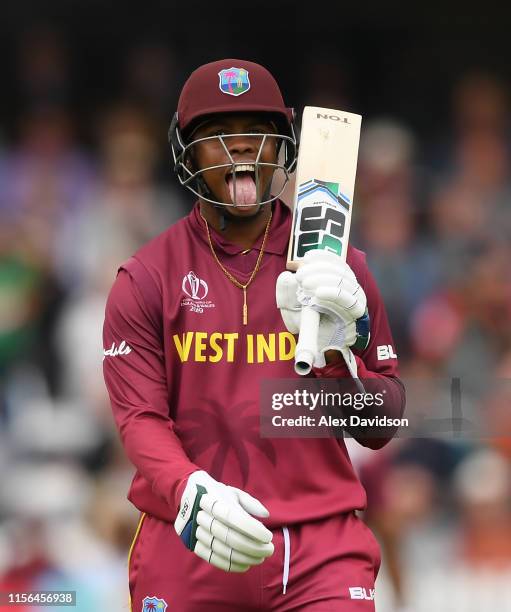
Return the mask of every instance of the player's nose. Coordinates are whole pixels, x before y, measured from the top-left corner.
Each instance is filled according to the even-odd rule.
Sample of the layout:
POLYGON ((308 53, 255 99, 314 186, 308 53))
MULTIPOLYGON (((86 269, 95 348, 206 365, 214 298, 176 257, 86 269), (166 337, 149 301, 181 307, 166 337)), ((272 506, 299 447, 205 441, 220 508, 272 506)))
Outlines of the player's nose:
POLYGON ((228 149, 231 155, 240 155, 255 154, 258 149, 258 140, 261 140, 253 136, 238 135, 229 138, 228 149))

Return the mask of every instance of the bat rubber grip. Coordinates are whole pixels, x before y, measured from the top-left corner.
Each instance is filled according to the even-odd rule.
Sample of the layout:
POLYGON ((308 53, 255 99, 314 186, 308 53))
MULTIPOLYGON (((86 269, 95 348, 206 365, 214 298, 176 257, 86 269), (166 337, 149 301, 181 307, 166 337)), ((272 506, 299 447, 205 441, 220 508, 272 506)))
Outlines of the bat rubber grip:
POLYGON ((319 313, 308 306, 304 306, 302 310, 299 337, 295 352, 295 372, 300 375, 304 376, 310 373, 316 355, 318 350, 317 344, 317 340, 319 325, 319 313))

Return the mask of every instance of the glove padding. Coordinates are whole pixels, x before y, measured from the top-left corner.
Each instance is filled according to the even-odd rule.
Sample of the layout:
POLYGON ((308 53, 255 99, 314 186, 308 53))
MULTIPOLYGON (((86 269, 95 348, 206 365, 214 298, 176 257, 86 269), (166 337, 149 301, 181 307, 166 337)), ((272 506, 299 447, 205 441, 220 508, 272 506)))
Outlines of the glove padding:
POLYGON ((338 256, 325 250, 311 250, 306 253, 296 274, 286 271, 281 273, 277 279, 276 292, 277 305, 287 328, 293 335, 300 331, 301 310, 304 305, 310 306, 320 313, 320 320, 318 332, 318 352, 314 364, 317 368, 325 365, 324 352, 331 349, 340 351, 347 346, 364 350, 369 342, 370 335, 366 296, 350 267, 338 256))
POLYGON ((217 481, 204 471, 197 471, 190 475, 181 499, 179 512, 174 525, 176 532, 187 547, 204 560, 218 568, 228 572, 245 572, 252 566, 261 564, 265 559, 273 554, 272 533, 259 521, 250 515, 265 518, 269 516, 268 510, 256 499, 242 490, 226 485, 217 481))
POLYGON ((296 275, 299 286, 298 299, 302 305, 310 305, 321 313, 340 319, 346 324, 356 321, 365 314, 367 303, 365 294, 349 265, 342 260, 338 255, 324 250, 309 250, 304 256, 296 275))

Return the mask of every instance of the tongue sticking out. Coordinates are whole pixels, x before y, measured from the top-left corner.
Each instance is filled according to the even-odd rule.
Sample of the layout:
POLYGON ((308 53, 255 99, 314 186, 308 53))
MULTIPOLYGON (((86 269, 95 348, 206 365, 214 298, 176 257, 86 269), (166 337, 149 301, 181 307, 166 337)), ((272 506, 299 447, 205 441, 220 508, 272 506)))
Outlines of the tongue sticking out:
POLYGON ((245 172, 241 173, 239 171, 236 175, 236 194, 234 186, 235 184, 233 175, 229 176, 227 180, 232 202, 238 205, 251 205, 256 204, 257 199, 256 186, 251 174, 252 173, 245 172))

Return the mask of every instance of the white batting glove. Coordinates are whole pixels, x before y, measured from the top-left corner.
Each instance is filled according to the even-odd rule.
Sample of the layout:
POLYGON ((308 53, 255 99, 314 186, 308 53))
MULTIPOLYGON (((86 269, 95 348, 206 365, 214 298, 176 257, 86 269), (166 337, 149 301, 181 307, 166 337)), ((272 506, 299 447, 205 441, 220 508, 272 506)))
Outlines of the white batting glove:
POLYGON ((277 304, 287 329, 294 334, 300 332, 301 306, 308 305, 320 312, 320 320, 318 332, 318 345, 319 351, 313 364, 318 367, 325 365, 324 352, 328 350, 342 351, 345 347, 366 348, 369 342, 369 317, 366 310, 366 296, 350 267, 335 254, 322 250, 311 250, 306 253, 299 269, 296 274, 286 271, 280 274, 277 280, 276 293, 277 304))
POLYGON ((205 561, 227 572, 245 572, 252 566, 261 564, 265 559, 273 554, 272 532, 251 515, 265 518, 269 516, 268 510, 256 499, 242 490, 226 485, 217 481, 204 471, 197 471, 190 475, 181 499, 179 512, 174 525, 176 531, 186 546, 205 561))
POLYGON ((349 265, 342 260, 338 255, 324 250, 310 250, 304 256, 296 276, 299 286, 298 299, 303 304, 310 305, 320 312, 341 320, 346 324, 357 320, 365 314, 367 303, 365 294, 349 265))

